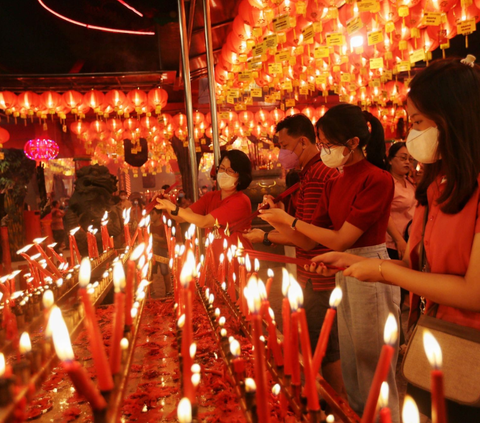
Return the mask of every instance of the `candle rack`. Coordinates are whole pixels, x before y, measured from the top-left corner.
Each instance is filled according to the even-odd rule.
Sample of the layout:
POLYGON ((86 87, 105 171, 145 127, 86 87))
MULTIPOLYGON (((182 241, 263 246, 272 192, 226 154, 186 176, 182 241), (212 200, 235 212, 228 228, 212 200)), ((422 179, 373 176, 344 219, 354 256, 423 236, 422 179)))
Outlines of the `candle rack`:
MULTIPOLYGON (((0 408, 0 423, 13 421, 15 409, 27 398, 31 395, 33 386, 36 391, 43 382, 48 371, 51 370, 58 361, 57 355, 53 352, 53 345, 50 355, 38 370, 30 376, 28 383, 20 387, 13 399, 8 405, 0 408)), ((76 307, 71 309, 71 314, 65 316, 65 322, 69 331, 70 339, 76 337, 80 331, 82 327, 84 315, 82 307, 76 307)), ((110 271, 109 276, 103 279, 95 293, 95 295, 92 299, 93 307, 101 303, 113 285, 113 279, 110 271)), ((72 286, 57 300, 57 305, 65 305, 71 298, 76 297, 76 293, 78 289, 78 272, 73 278, 72 286)), ((100 267, 114 256, 114 251, 111 250, 106 252, 92 262, 92 267, 98 271, 100 267)), ((43 316, 39 316, 30 323, 29 329, 36 330, 40 327, 43 316)), ((5 346, 4 351, 12 352, 13 346, 11 342, 5 346)), ((127 260, 127 255, 125 255, 121 261, 127 260)), ((140 321, 140 315, 137 320, 140 321)))
MULTIPOLYGON (((292 410, 297 417, 301 417, 303 421, 312 423, 313 422, 319 421, 318 413, 305 413, 303 405, 299 403, 297 399, 298 395, 293 391, 293 387, 285 377, 283 372, 283 368, 279 368, 275 363, 271 355, 266 360, 267 367, 274 381, 280 385, 284 394, 287 399, 292 410)), ((349 423, 360 423, 361 420, 344 399, 339 396, 336 392, 320 374, 318 374, 316 383, 317 391, 330 407, 333 413, 344 422, 349 423)), ((220 283, 212 277, 215 293, 220 295, 223 301, 239 324, 242 331, 249 341, 253 341, 249 325, 245 317, 240 312, 239 308, 222 288, 220 283)), ((277 338, 283 341, 283 336, 277 328, 277 338)), ((300 361, 301 371, 303 371, 303 360, 300 354, 300 361)), ((263 320, 263 326, 268 324, 263 320)), ((202 302, 205 302, 201 294, 202 302)))

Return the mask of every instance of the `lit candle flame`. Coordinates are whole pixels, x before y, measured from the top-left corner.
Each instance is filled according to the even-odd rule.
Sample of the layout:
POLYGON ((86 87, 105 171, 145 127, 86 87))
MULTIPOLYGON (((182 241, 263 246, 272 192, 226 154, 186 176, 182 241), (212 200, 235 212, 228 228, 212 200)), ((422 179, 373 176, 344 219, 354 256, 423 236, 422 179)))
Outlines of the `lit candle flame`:
POLYGON ((328 415, 326 419, 326 423, 334 423, 335 421, 334 415, 330 414, 331 415, 328 415))
POLYGON ((415 401, 414 400, 411 396, 407 395, 406 395, 403 407, 402 414, 402 419, 404 423, 420 423, 420 420, 418 408, 415 401))
POLYGON ((122 350, 127 350, 129 346, 129 342, 127 338, 122 338, 120 344, 121 351, 122 350))
POLYGON ((78 228, 75 228, 71 230, 70 229, 70 233, 73 237, 77 231, 80 230, 80 227, 76 227, 78 228))
POLYGON ((292 277, 290 283, 290 285, 288 289, 288 298, 290 305, 291 311, 293 312, 297 311, 299 307, 303 306, 303 292, 300 286, 296 280, 292 277))
POLYGON ((278 396, 280 394, 281 390, 281 388, 279 384, 278 383, 276 384, 272 387, 272 393, 274 396, 278 396))
POLYGON ((3 353, 0 353, 0 378, 2 378, 4 376, 6 364, 5 363, 5 358, 3 353))
POLYGON ((185 323, 185 314, 182 314, 179 318, 177 322, 177 325, 180 329, 183 328, 183 327, 185 323))
POLYGON ((130 260, 134 261, 138 260, 143 253, 145 249, 145 243, 142 242, 134 249, 130 257, 130 260))
POLYGON ((58 356, 61 361, 71 361, 74 359, 74 355, 70 340, 69 332, 64 320, 61 312, 58 307, 54 307, 50 315, 49 321, 49 325, 52 335, 55 350, 58 356))
POLYGON ((42 238, 37 238, 33 239, 33 243, 36 244, 40 244, 46 240, 47 238, 48 237, 44 237, 42 238))
POLYGON ((267 271, 267 274, 268 278, 273 278, 274 276, 274 271, 273 273, 272 269, 269 268, 267 271))
POLYGON ((249 274, 251 271, 251 264, 250 259, 248 253, 245 258, 245 264, 246 270, 249 274))
POLYGON ((230 342, 230 351, 232 355, 236 358, 240 356, 241 352, 241 347, 239 341, 238 341, 235 339, 230 342))
POLYGON ((435 369, 441 368, 442 364, 442 353, 441 348, 438 342, 431 332, 425 329, 423 335, 423 340, 425 352, 427 356, 429 362, 431 366, 435 369))
POLYGON ((251 393, 255 392, 256 390, 256 384, 254 379, 250 378, 246 378, 245 381, 245 388, 246 392, 251 393))
POLYGON ((90 283, 91 275, 91 263, 89 258, 85 257, 84 259, 83 257, 80 267, 79 274, 78 278, 80 287, 84 288, 90 283))
POLYGON ((332 292, 329 300, 329 304, 331 308, 337 308, 339 305, 342 299, 343 295, 342 291, 340 287, 336 287, 332 292))
POLYGON ((27 332, 23 332, 20 338, 19 345, 19 350, 21 354, 29 353, 32 349, 32 347, 29 335, 27 332))
POLYGON ((193 359, 195 357, 197 348, 196 345, 196 343, 192 343, 190 346, 189 350, 190 356, 193 359))
POLYGON ((288 289, 290 285, 290 276, 288 271, 284 268, 282 268, 282 292, 284 297, 287 297, 288 291, 288 289))
POLYGON ((42 299, 43 307, 48 310, 49 309, 53 306, 54 302, 54 295, 52 291, 50 290, 46 290, 43 295, 42 299))
POLYGON ((33 245, 34 244, 29 244, 27 245, 22 248, 18 250, 17 249, 17 254, 19 255, 23 253, 26 253, 33 245))
POLYGON ((388 406, 389 388, 388 382, 384 381, 381 386, 379 401, 379 404, 380 408, 384 408, 388 406))
POLYGON ((123 265, 121 262, 118 262, 114 264, 113 269, 113 279, 114 289, 116 293, 122 292, 125 286, 125 275, 123 265))
POLYGON ((195 269, 195 257, 192 251, 190 249, 187 253, 187 255, 184 266, 183 267, 180 276, 180 281, 183 287, 186 289, 190 286, 189 285, 193 278, 193 276, 195 269))
POLYGON ((397 342, 398 328, 397 321, 392 313, 389 313, 385 326, 384 333, 384 342, 389 345, 393 345, 397 342))
POLYGON ((191 380, 194 387, 197 387, 200 382, 201 378, 201 377, 200 373, 193 373, 191 377, 191 380))
POLYGON ((252 276, 249 280, 245 289, 244 294, 246 297, 249 310, 253 314, 258 314, 261 308, 261 299, 258 287, 258 281, 256 277, 252 276))
POLYGON ((258 291, 260 298, 262 301, 267 299, 267 295, 266 288, 264 282, 260 279, 258 279, 257 284, 258 291))
POLYGON ((177 415, 179 422, 180 423, 190 423, 192 420, 192 409, 191 404, 188 398, 182 398, 179 403, 177 410, 177 415))

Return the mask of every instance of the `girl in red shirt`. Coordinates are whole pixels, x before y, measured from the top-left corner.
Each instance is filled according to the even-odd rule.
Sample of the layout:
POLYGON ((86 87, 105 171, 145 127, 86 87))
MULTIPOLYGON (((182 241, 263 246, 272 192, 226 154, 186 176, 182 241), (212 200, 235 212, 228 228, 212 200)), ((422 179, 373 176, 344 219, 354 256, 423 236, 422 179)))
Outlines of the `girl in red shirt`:
MULTIPOLYGON (((427 310, 435 303, 439 306, 435 317, 459 324, 480 329, 480 109, 480 67, 474 64, 475 57, 468 56, 462 62, 457 58, 439 60, 432 63, 412 80, 407 101, 407 109, 412 125, 407 141, 407 148, 413 157, 424 165, 424 176, 417 188, 416 197, 419 203, 414 215, 407 252, 402 261, 368 260, 334 252, 319 256, 315 260, 339 266, 350 267, 343 273, 365 281, 383 281, 399 286, 416 294, 411 300, 411 318, 419 317, 415 301, 420 295, 427 299, 427 310), (428 267, 419 270, 419 247, 421 243, 425 213, 429 213, 425 228, 424 243, 428 267)), ((464 406, 447 400, 447 422, 480 422, 480 408, 464 406)), ((430 415, 430 394, 423 395, 418 389, 414 394, 422 414, 430 415)), ((455 363, 444 362, 444 367, 453 366, 450 371, 454 371, 455 363)))
MULTIPOLYGON (((385 169, 385 148, 383 128, 378 119, 354 105, 341 104, 330 109, 317 123, 317 146, 321 148, 321 157, 325 165, 344 169, 340 175, 327 181, 311 225, 299 220, 278 209, 270 209, 262 212, 261 217, 280 231, 288 235, 293 243, 308 251, 319 243, 335 251, 345 251, 358 256, 388 259, 385 238, 394 190, 393 178, 385 169)), ((398 323, 400 314, 400 288, 379 283, 372 284, 365 289, 365 284, 351 277, 345 277, 341 272, 336 275, 336 284, 342 288, 343 299, 338 309, 338 326, 342 372, 350 406, 362 416, 383 343, 384 326, 389 313, 393 313, 398 323)), ((399 422, 398 397, 395 380, 396 356, 390 368, 388 379, 390 390, 389 404, 392 414, 392 422, 399 422)))

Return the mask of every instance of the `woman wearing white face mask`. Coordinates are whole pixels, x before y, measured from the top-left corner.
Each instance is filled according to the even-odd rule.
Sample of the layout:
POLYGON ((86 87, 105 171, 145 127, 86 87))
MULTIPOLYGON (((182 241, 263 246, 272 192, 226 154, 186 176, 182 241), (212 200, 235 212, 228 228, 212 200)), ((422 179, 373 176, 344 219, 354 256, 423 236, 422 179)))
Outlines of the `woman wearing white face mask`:
MULTIPOLYGON (((407 103, 407 109, 412 126, 407 142, 409 153, 418 161, 424 163, 424 175, 417 187, 416 195, 419 205, 415 211, 405 256, 402 261, 367 260, 339 253, 330 253, 317 257, 318 261, 348 268, 344 273, 364 281, 379 280, 405 288, 415 294, 411 299, 411 314, 409 323, 413 324, 425 308, 420 306, 420 295, 426 299, 426 311, 436 313, 436 318, 480 330, 480 118, 480 67, 474 64, 475 57, 469 55, 464 61, 455 58, 436 61, 415 76, 411 82, 407 103), (420 254, 422 242, 424 254, 423 260, 420 254)), ((480 422, 480 408, 467 406, 448 400, 446 421, 453 423, 480 422)), ((430 415, 430 393, 416 388, 408 387, 423 414, 430 415)), ((461 364, 449 360, 444 358, 444 371, 457 374, 456 366, 461 364)), ((465 386, 478 381, 465 380, 465 386)))
MULTIPOLYGON (((230 227, 251 214, 252 210, 250 199, 241 191, 249 187, 252 180, 252 168, 250 160, 246 154, 239 150, 231 150, 222 153, 222 159, 216 177, 219 190, 208 192, 196 202, 185 209, 180 208, 167 200, 158 200, 157 208, 166 210, 176 222, 187 222, 192 223, 201 228, 213 228, 217 220, 220 227, 220 231, 223 238, 225 228, 228 222, 230 227)), ((246 248, 252 248, 250 243, 239 233, 251 228, 249 223, 230 235, 229 244, 237 244, 238 237, 246 248)), ((223 251, 222 240, 216 239, 213 244, 214 256, 217 261, 223 251)))
MULTIPOLYGON (((385 239, 394 189, 393 177, 385 170, 385 148, 383 128, 378 119, 354 105, 341 104, 328 110, 316 124, 318 144, 323 162, 326 166, 334 168, 343 167, 343 174, 327 181, 311 224, 295 219, 278 209, 265 210, 260 216, 289 237, 294 243, 307 251, 319 243, 335 251, 347 251, 358 256, 388 258, 385 239)), ((393 313, 398 323, 400 312, 400 288, 377 283, 365 288, 365 284, 353 278, 345 278, 341 272, 336 277, 336 284, 342 288, 343 299, 338 309, 338 326, 342 372, 350 406, 361 416, 368 396, 383 343, 384 326, 389 313, 393 313)), ((392 422, 399 423, 398 396, 395 381, 395 355, 388 376, 392 422)))

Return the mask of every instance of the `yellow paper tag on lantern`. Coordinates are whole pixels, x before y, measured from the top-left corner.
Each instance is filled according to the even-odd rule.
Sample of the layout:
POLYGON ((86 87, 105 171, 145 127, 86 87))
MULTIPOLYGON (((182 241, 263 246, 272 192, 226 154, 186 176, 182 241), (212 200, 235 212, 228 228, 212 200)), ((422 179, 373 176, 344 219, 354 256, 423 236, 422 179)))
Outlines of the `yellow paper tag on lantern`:
POLYGON ((313 29, 315 33, 319 33, 323 31, 323 26, 321 22, 314 22, 313 25, 313 29))
POLYGON ((326 84, 327 82, 327 76, 323 75, 317 75, 315 78, 315 82, 320 85, 322 84, 326 84))
POLYGON ((447 42, 442 44, 440 44, 440 49, 444 50, 450 48, 450 43, 448 39, 447 42))
POLYGON ((441 16, 442 14, 438 12, 424 12, 423 20, 423 24, 427 26, 439 26, 441 23, 441 16))
POLYGON ((318 59, 319 58, 325 58, 329 57, 329 48, 326 46, 319 46, 314 49, 314 58, 318 59))
POLYGON ((269 63, 268 68, 270 74, 275 74, 275 75, 279 74, 283 74, 282 64, 280 63, 269 63))
POLYGON ((245 72, 240 72, 238 75, 238 81, 241 82, 250 82, 253 80, 252 73, 251 71, 243 71, 245 72))
POLYGON ((369 46, 377 44, 384 41, 383 32, 381 31, 376 31, 368 33, 368 44, 369 46))
POLYGON ((292 66, 296 65, 296 58, 295 56, 291 56, 289 60, 289 64, 292 66))
POLYGON ((206 140, 207 139, 203 138, 200 140, 200 144, 202 145, 206 145, 206 140))
POLYGON ((287 50, 283 51, 281 51, 276 53, 275 56, 275 62, 279 63, 285 61, 289 60, 290 56, 290 52, 287 50))
POLYGON ((388 21, 385 25, 385 31, 388 33, 390 33, 394 31, 395 29, 395 25, 393 21, 388 21))
POLYGON ((385 78, 388 80, 392 80, 393 77, 392 72, 391 70, 385 70, 384 73, 385 78))
POLYGON ((252 61, 247 63, 247 69, 252 70, 256 70, 261 69, 262 65, 262 62, 256 61, 252 61))
POLYGON ((201 153, 201 147, 199 146, 198 145, 195 149, 195 150, 197 153, 201 153))
POLYGON ((290 23, 290 28, 295 28, 297 23, 296 16, 290 16, 289 25, 290 23))
POLYGON ((408 6, 400 6, 398 9, 398 15, 401 17, 405 17, 409 15, 409 10, 408 6))
POLYGON ((425 52, 422 47, 422 49, 419 49, 415 50, 411 53, 410 54, 410 63, 414 64, 415 63, 419 61, 424 61, 425 59, 425 52))
POLYGON ((359 12, 368 12, 375 13, 379 11, 380 9, 380 5, 378 1, 368 0, 363 0, 361 1, 357 1, 357 5, 359 12))
POLYGON ((288 15, 282 15, 273 19, 272 23, 274 32, 280 32, 290 28, 290 16, 288 15))
POLYGON ((246 63, 248 58, 247 54, 243 53, 242 53, 238 55, 238 59, 240 63, 246 63))
POLYGON ((350 35, 361 29, 364 25, 362 20, 361 20, 360 16, 357 17, 352 19, 348 22, 347 23, 347 33, 350 35))
POLYGON ((219 115, 221 120, 227 120, 231 117, 230 116, 229 112, 220 112, 219 115))
POLYGON ((235 104, 235 98, 230 96, 227 96, 227 103, 230 104, 235 104))
POLYGON ((188 142, 186 141, 183 142, 183 147, 186 148, 188 148, 188 142))
POLYGON ((285 105, 287 108, 291 107, 295 107, 295 99, 289 99, 285 101, 285 105))
POLYGON ((329 46, 341 46, 345 44, 345 38, 342 33, 330 33, 332 34, 327 34, 326 39, 328 47, 329 46))
POLYGON ((240 97, 240 93, 238 89, 232 89, 227 91, 227 96, 234 97, 232 98, 236 98, 240 97))
POLYGON ((473 19, 468 19, 457 24, 457 30, 458 34, 460 34, 464 35, 469 34, 475 31, 476 27, 475 20, 475 18, 471 18, 473 19))
POLYGON ((271 95, 266 95, 264 99, 264 102, 267 103, 274 103, 274 97, 271 95))
POLYGON ((401 61, 398 65, 398 71, 401 72, 406 71, 410 71, 411 69, 411 65, 409 61, 401 61))
POLYGON ((311 82, 309 82, 308 85, 308 90, 311 91, 315 91, 315 84, 311 82))
POLYGON ((341 64, 345 64, 349 62, 349 57, 346 55, 342 55, 340 59, 341 63, 341 64))
POLYGON ((252 51, 253 56, 261 56, 265 54, 266 54, 267 49, 265 44, 263 41, 262 43, 255 45, 252 51))
POLYGON ((253 98, 251 97, 246 97, 245 100, 245 105, 253 105, 253 98))
POLYGON ((286 41, 286 34, 282 32, 283 33, 278 33, 277 36, 277 43, 280 44, 284 44, 286 41))
MULTIPOLYGON (((303 40, 305 42, 306 42, 314 38, 314 30, 313 25, 310 25, 308 26, 302 30, 303 40)), ((298 6, 298 3, 297 4, 298 6)))
POLYGON ((263 33, 263 29, 260 27, 253 27, 252 32, 252 33, 255 38, 257 38, 261 37, 263 33))
POLYGON ((239 111, 246 110, 246 106, 247 105, 243 104, 240 103, 235 105, 235 111, 239 111))
POLYGON ((302 1, 298 1, 296 4, 296 13, 299 14, 305 15, 306 13, 306 3, 302 1))
POLYGON ((325 15, 325 20, 333 19, 337 19, 338 17, 338 10, 336 7, 332 6, 333 7, 329 7, 328 10, 326 17, 325 15))
POLYGON ((262 89, 260 88, 253 88, 251 91, 251 96, 254 97, 262 97, 263 95, 262 89))
POLYGON ((298 56, 304 53, 304 46, 297 46, 294 51, 295 56, 298 56))
POLYGON ((264 38, 264 42, 267 48, 273 48, 277 47, 278 41, 277 36, 278 35, 274 34, 264 38))
POLYGON ((473 4, 473 0, 461 0, 461 4, 462 8, 465 8, 471 6, 473 4))
POLYGON ((400 40, 399 43, 399 50, 406 50, 408 48, 408 44, 406 40, 400 40))
POLYGON ((392 60, 393 56, 392 52, 390 51, 386 51, 384 56, 385 60, 392 60))
POLYGON ((420 30, 417 28, 411 28, 410 32, 411 38, 420 38, 420 30))
POLYGON ((305 88, 300 88, 299 90, 299 94, 301 95, 305 95, 305 96, 309 94, 309 92, 308 88, 304 87, 305 88))
POLYGON ((280 91, 276 91, 273 95, 274 95, 274 99, 277 100, 281 100, 282 96, 281 92, 280 91))
POLYGON ((364 49, 363 46, 358 46, 360 47, 355 47, 354 50, 356 54, 361 55, 364 53, 364 49))
POLYGON ((383 57, 378 57, 380 58, 376 58, 370 59, 369 64, 370 62, 370 69, 376 69, 383 68, 384 66, 384 62, 383 57))
POLYGON ((287 90, 291 90, 293 89, 292 82, 291 80, 287 80, 282 83, 282 89, 287 90))
POLYGON ((340 72, 340 66, 338 65, 334 65, 332 69, 333 72, 335 73, 340 72))
POLYGON ((351 74, 349 73, 343 73, 341 76, 341 82, 350 82, 351 80, 351 74))

